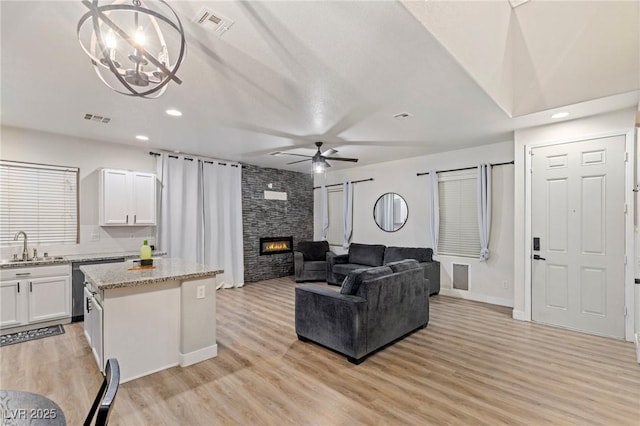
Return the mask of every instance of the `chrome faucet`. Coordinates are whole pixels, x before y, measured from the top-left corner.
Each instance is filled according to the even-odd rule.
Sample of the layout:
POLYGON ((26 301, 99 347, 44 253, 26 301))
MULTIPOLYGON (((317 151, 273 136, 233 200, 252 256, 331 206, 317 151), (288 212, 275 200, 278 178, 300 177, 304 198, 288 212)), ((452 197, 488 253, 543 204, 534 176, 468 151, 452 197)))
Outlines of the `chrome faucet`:
POLYGON ((24 238, 23 250, 22 255, 22 260, 24 261, 28 261, 29 259, 29 255, 27 245, 27 234, 23 231, 19 231, 15 234, 14 239, 14 241, 18 241, 20 234, 22 234, 24 238))

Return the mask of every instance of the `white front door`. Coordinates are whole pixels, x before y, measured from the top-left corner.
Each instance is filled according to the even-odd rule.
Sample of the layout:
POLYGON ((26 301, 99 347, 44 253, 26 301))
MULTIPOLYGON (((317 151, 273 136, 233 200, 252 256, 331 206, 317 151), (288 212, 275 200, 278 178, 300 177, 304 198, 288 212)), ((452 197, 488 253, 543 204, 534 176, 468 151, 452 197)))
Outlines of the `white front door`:
POLYGON ((532 254, 532 319, 539 322, 611 337, 625 338, 624 300, 625 294, 624 258, 625 254, 625 136, 614 136, 532 149, 532 254))

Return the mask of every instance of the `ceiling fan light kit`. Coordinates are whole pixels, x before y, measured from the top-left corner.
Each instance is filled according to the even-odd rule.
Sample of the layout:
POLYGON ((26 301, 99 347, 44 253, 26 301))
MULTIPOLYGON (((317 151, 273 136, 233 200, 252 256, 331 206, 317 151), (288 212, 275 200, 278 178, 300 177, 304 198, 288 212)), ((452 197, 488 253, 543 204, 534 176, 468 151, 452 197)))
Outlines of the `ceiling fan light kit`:
POLYGON ((287 155, 301 157, 305 157, 305 160, 299 160, 287 163, 289 165, 307 161, 311 161, 312 165, 312 173, 324 173, 328 167, 331 167, 327 160, 338 161, 356 162, 359 160, 355 158, 337 157, 332 156, 339 151, 331 148, 324 152, 321 152, 321 148, 324 142, 315 142, 318 151, 312 156, 278 151, 270 154, 273 155, 287 155))
POLYGON ((157 98, 164 93, 169 82, 182 83, 176 74, 186 55, 186 44, 184 32, 180 19, 173 9, 164 0, 116 0, 103 5, 97 0, 83 0, 82 4, 90 10, 80 18, 77 28, 78 39, 83 50, 90 58, 96 73, 103 83, 118 93, 145 98, 157 98))

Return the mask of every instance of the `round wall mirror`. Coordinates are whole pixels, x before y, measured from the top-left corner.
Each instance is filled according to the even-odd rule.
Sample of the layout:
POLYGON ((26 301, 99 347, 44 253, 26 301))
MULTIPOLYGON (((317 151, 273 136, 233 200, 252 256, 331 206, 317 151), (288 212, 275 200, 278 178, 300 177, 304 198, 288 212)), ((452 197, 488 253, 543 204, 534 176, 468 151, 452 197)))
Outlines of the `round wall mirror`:
POLYGON ((388 192, 379 197, 375 204, 373 213, 375 221, 379 228, 387 232, 394 232, 403 227, 407 220, 408 214, 408 209, 407 204, 403 197, 396 193, 388 192))

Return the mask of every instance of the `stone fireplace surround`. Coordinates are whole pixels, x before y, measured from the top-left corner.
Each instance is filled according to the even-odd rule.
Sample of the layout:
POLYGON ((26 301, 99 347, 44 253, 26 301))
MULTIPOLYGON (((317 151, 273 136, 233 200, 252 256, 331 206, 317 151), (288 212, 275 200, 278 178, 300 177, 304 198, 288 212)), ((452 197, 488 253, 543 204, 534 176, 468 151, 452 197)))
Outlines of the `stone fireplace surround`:
POLYGON ((294 275, 293 255, 291 252, 260 256, 260 238, 266 236, 292 236, 292 249, 300 241, 313 240, 313 178, 311 174, 248 165, 244 165, 242 172, 243 236, 245 276, 245 283, 249 283, 274 278, 294 275), (266 190, 287 192, 287 200, 268 200, 263 197, 266 190))

